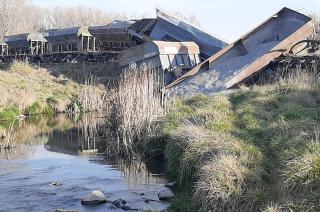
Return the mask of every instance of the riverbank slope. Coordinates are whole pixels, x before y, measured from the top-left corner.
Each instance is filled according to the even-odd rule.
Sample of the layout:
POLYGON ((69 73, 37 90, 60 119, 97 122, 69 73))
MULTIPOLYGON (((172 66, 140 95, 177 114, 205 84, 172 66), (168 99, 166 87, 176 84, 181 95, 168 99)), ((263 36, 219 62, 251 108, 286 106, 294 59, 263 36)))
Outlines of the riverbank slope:
POLYGON ((49 70, 42 68, 37 68, 26 63, 15 62, 8 66, 4 66, 0 67, 0 88, 1 92, 0 99, 0 121, 9 121, 20 115, 24 115, 43 114, 65 112, 70 112, 93 111, 101 109, 103 106, 103 96, 105 92, 104 86, 100 85, 89 75, 87 75, 88 79, 81 83, 67 78, 62 74, 58 76, 54 76, 49 70))
POLYGON ((198 96, 176 100, 164 120, 161 130, 150 139, 146 146, 151 146, 152 154, 159 153, 160 146, 167 161, 167 175, 178 183, 176 190, 178 197, 172 202, 171 211, 274 211, 320 211, 319 201, 320 193, 320 152, 319 135, 320 111, 319 76, 300 72, 299 76, 292 77, 273 85, 257 86, 250 88, 243 88, 231 95, 198 96))

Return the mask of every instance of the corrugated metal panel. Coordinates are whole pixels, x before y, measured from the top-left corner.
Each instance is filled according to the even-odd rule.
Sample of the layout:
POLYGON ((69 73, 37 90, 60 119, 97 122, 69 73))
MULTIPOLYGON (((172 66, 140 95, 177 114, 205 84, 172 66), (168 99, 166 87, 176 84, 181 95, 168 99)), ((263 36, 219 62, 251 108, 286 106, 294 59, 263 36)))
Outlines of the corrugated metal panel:
POLYGON ((154 41, 152 42, 148 42, 128 49, 120 52, 120 54, 118 58, 119 66, 121 67, 126 66, 131 63, 133 62, 138 63, 136 62, 142 61, 155 56, 162 55, 175 55, 179 54, 194 55, 199 55, 199 48, 197 44, 193 42, 170 42, 158 41, 154 41))
POLYGON ((200 93, 211 93, 227 89, 239 83, 248 77, 264 68, 274 59, 280 56, 298 41, 308 37, 312 34, 313 29, 311 21, 309 17, 287 8, 284 8, 262 24, 222 50, 186 74, 182 77, 166 87, 172 95, 190 95, 200 93))
POLYGON ((172 42, 158 41, 154 41, 154 42, 158 47, 160 54, 194 54, 198 55, 200 52, 199 47, 196 43, 192 42, 172 42))
POLYGON ((193 41, 199 45, 202 57, 206 59, 212 55, 220 50, 228 44, 221 39, 215 37, 206 32, 198 27, 194 26, 186 21, 179 18, 173 15, 168 12, 161 9, 157 8, 157 22, 154 26, 149 36, 154 40, 175 41, 193 41))

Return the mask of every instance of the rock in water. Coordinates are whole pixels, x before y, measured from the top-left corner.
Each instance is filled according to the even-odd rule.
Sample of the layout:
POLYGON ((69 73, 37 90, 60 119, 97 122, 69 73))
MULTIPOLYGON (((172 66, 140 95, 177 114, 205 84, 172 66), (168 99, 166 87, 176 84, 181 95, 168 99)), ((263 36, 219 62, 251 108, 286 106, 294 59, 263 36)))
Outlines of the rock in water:
POLYGON ((86 205, 93 205, 106 203, 107 201, 104 195, 101 191, 97 190, 95 190, 87 194, 87 196, 83 199, 81 200, 81 204, 86 205))
POLYGON ((114 201, 111 203, 117 207, 120 207, 125 205, 127 202, 127 201, 122 199, 118 199, 114 201))
POLYGON ((171 182, 169 183, 168 183, 164 186, 168 188, 173 188, 176 184, 176 182, 171 182))
POLYGON ((53 186, 61 186, 63 184, 59 183, 61 182, 55 181, 50 184, 53 186))
POLYGON ((159 192, 158 196, 159 200, 163 201, 165 200, 169 200, 175 196, 175 194, 169 189, 165 190, 164 190, 160 192, 159 192))

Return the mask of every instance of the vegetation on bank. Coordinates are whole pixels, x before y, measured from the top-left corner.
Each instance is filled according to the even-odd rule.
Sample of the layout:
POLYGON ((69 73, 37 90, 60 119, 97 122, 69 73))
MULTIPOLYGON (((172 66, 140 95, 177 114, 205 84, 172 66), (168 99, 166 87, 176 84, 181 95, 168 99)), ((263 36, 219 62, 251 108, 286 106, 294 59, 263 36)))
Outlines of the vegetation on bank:
POLYGON ((163 152, 167 161, 167 173, 169 177, 179 183, 177 190, 178 195, 171 205, 171 211, 298 211, 320 211, 319 199, 320 195, 320 148, 319 137, 320 105, 320 90, 319 77, 317 73, 312 74, 303 72, 299 72, 275 84, 242 89, 230 95, 198 96, 175 100, 164 120, 161 129, 150 138, 146 145, 150 155, 163 152))
POLYGON ((0 74, 0 88, 1 92, 0 99, 0 120, 12 120, 17 116, 23 114, 23 115, 44 114, 59 112, 75 112, 99 110, 104 107, 104 100, 105 90, 103 86, 97 85, 93 77, 89 77, 81 84, 66 78, 62 75, 58 76, 54 76, 46 69, 36 68, 26 63, 14 62, 8 67, 1 67, 0 74))

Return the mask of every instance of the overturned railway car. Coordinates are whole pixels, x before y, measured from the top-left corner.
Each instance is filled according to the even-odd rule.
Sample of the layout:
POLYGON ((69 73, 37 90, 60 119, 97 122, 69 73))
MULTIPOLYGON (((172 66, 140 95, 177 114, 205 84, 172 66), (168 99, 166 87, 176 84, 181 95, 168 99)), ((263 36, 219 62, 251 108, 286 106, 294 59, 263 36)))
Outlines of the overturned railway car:
POLYGON ((97 40, 97 49, 102 51, 104 50, 121 51, 143 43, 145 40, 144 33, 146 33, 148 27, 153 23, 154 19, 143 19, 139 20, 121 21, 117 20, 107 25, 103 26, 95 26, 89 27, 89 31, 97 40))
POLYGON ((119 60, 118 58, 119 65, 122 70, 132 70, 141 69, 145 67, 150 68, 156 70, 163 76, 164 84, 166 85, 170 83, 174 80, 179 78, 185 73, 200 63, 200 51, 199 47, 196 43, 192 42, 175 42, 155 41, 151 41, 140 45, 136 46, 123 51, 119 55, 119 60))
POLYGON ((243 36, 235 42, 229 45, 187 73, 183 76, 166 87, 169 96, 176 96, 195 95, 200 93, 205 94, 209 94, 225 90, 233 87, 247 80, 251 77, 260 72, 265 70, 268 65, 274 60, 283 55, 285 55, 296 42, 307 38, 311 36, 313 32, 313 26, 311 18, 288 8, 284 8, 272 16, 259 26, 243 36))
POLYGON ((214 54, 219 51, 227 45, 227 42, 222 39, 212 35, 199 27, 187 21, 182 19, 171 13, 160 8, 156 8, 157 17, 155 22, 153 26, 151 26, 149 37, 153 40, 158 40, 176 42, 183 42, 192 41, 196 43, 200 48, 200 55, 203 60, 207 59, 214 54))

